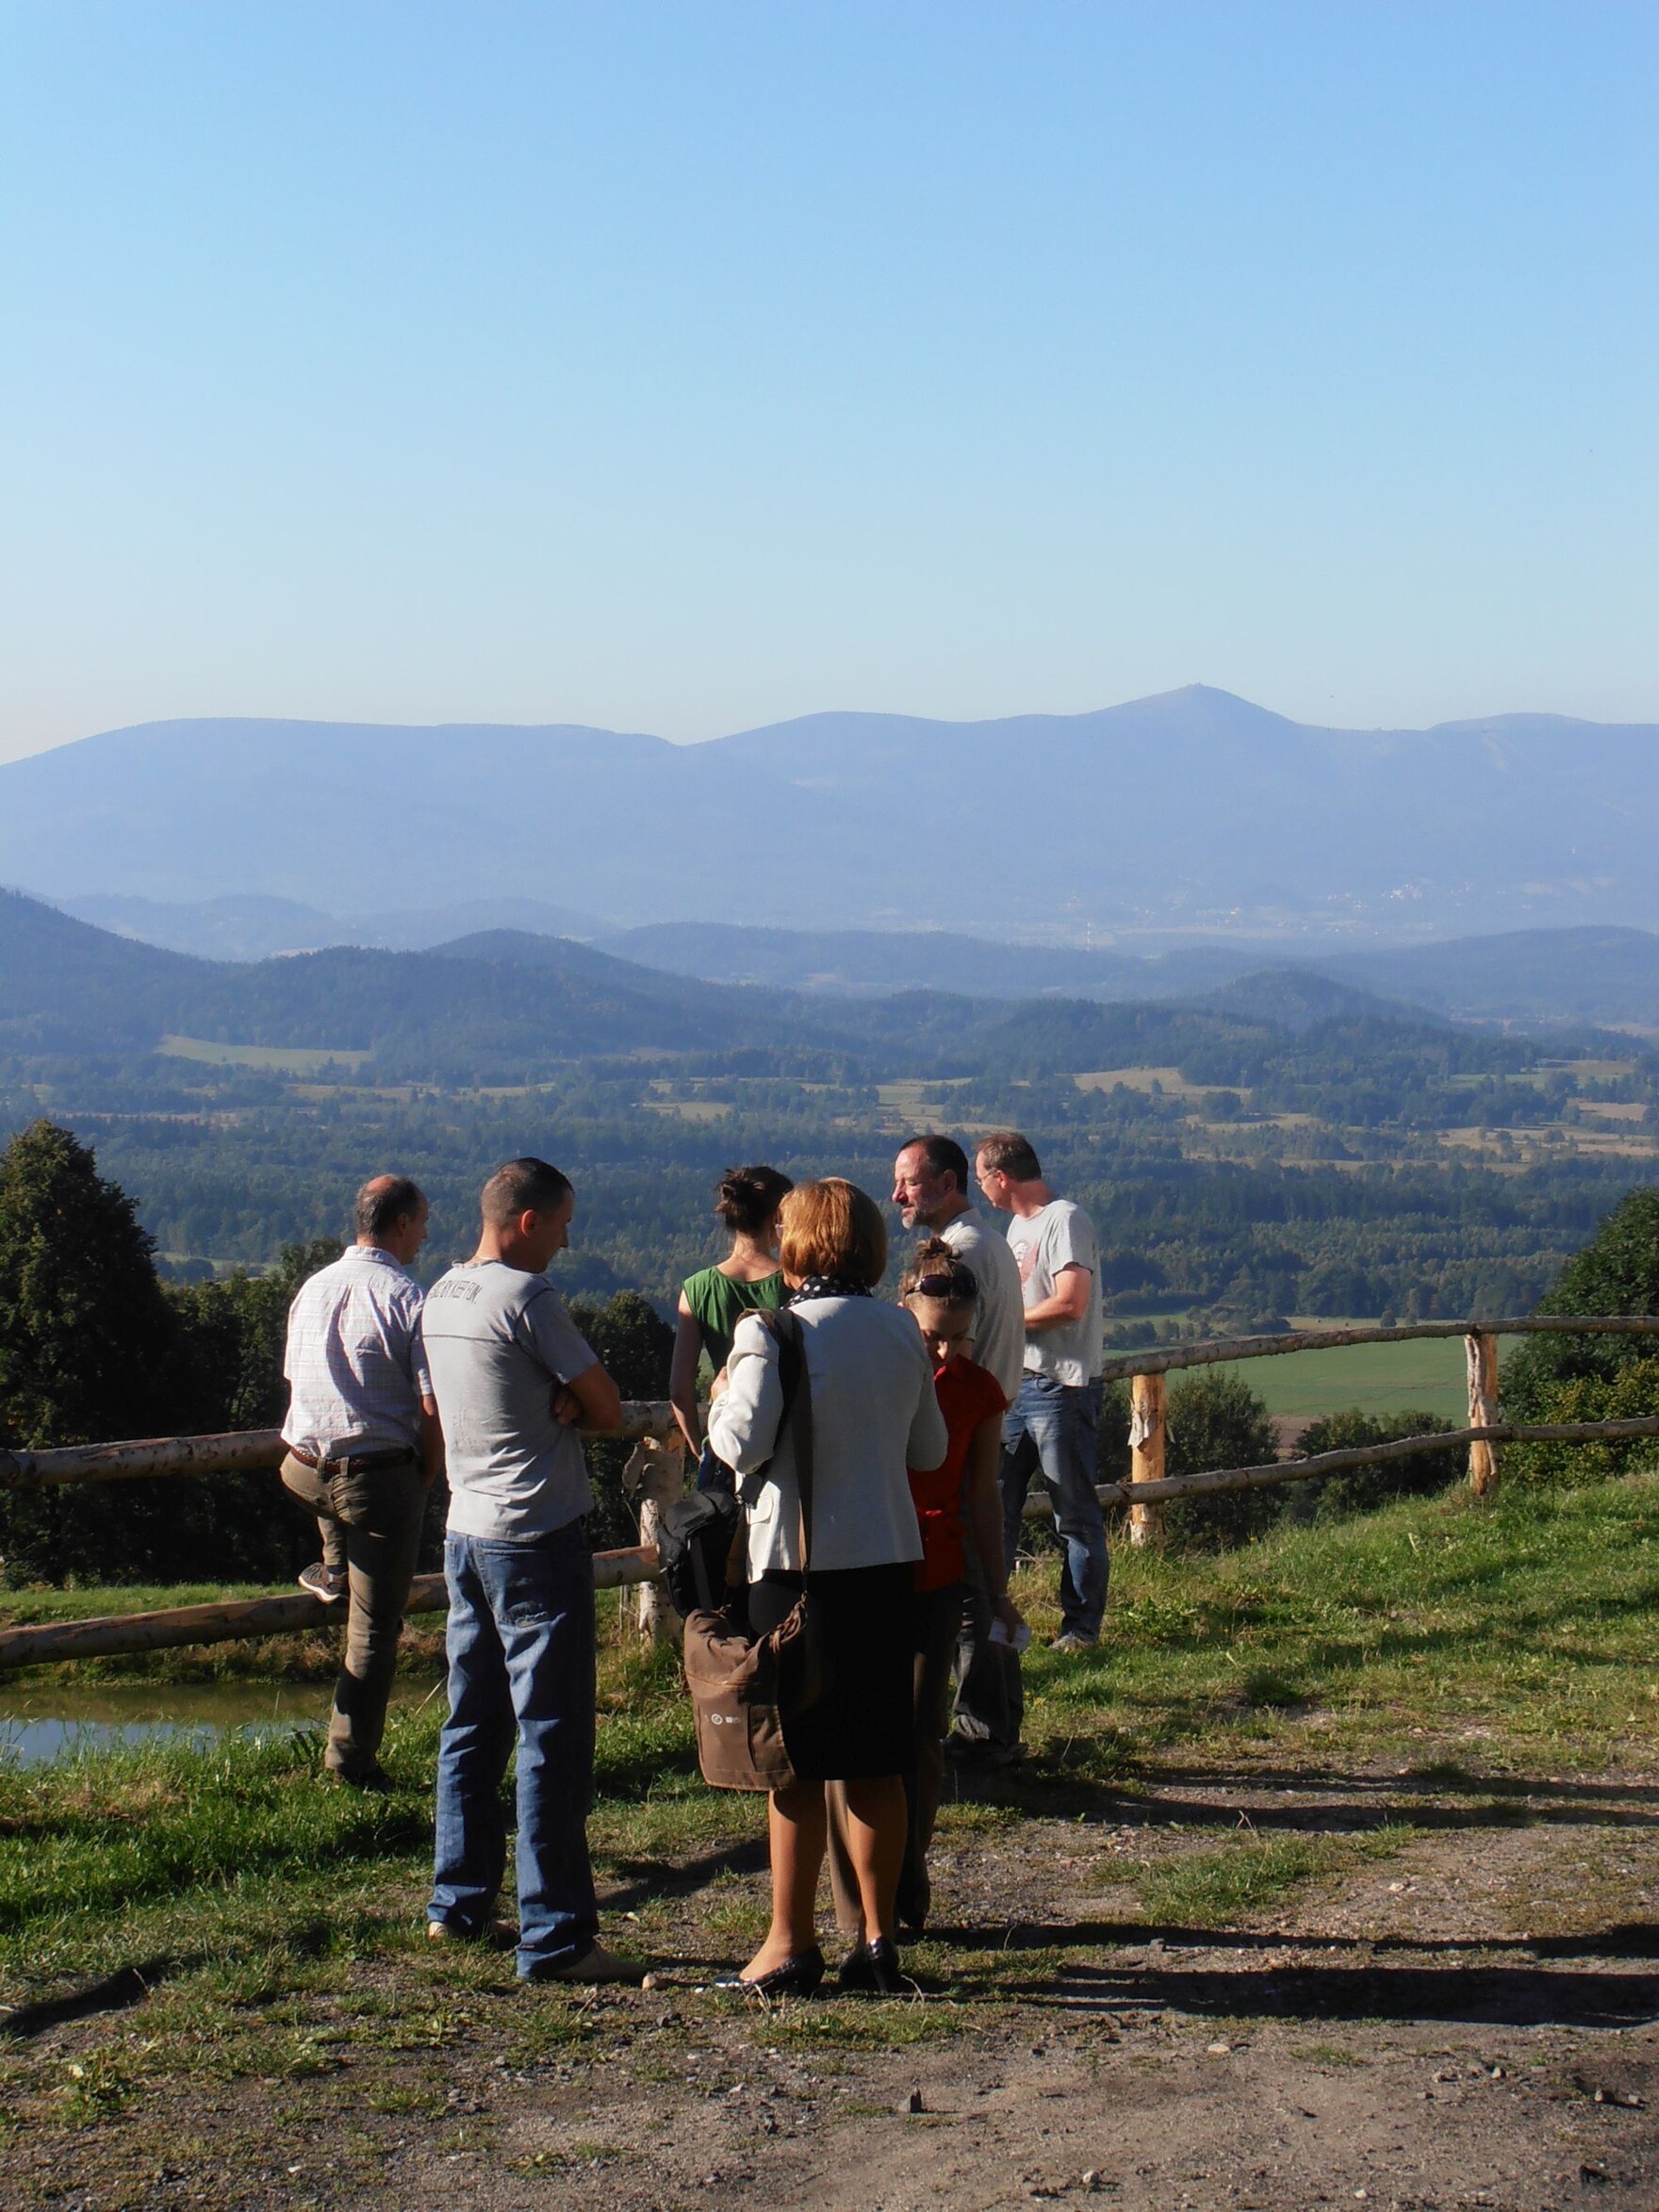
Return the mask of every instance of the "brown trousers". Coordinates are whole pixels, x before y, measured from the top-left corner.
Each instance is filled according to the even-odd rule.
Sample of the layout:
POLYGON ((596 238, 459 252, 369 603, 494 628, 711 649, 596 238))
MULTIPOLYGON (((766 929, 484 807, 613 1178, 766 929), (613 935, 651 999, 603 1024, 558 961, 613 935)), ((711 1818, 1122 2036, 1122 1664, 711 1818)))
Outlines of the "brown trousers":
MULTIPOLYGON (((924 1925, 931 1904, 927 1861, 942 1794, 944 1769, 944 1741, 948 1726, 953 1666, 966 1588, 960 1583, 915 1598, 916 1645, 914 1667, 915 1755, 904 1775, 908 1817, 906 1853, 897 1891, 898 1919, 913 1927, 924 1925)), ((844 1934, 858 1935, 862 1925, 860 1899, 846 1840, 846 1786, 832 1781, 825 1786, 829 1817, 828 1854, 837 1925, 844 1934)))
POLYGON ((415 1453, 405 1463, 326 1477, 287 1453, 280 1467, 283 1483, 296 1500, 317 1516, 325 1565, 348 1571, 350 1594, 343 1665, 336 1689, 324 1756, 328 1770, 358 1779, 376 1771, 404 1612, 418 1555, 426 1493, 415 1453))

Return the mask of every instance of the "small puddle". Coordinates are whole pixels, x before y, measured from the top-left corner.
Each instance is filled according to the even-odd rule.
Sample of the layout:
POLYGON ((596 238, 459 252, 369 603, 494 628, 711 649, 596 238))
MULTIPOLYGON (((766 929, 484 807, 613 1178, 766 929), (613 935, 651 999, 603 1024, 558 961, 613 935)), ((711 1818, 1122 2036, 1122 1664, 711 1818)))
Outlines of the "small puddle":
MULTIPOLYGON (((149 1743, 193 1743, 205 1746, 227 1732, 266 1739, 296 1729, 320 1730, 326 1724, 332 1699, 332 1683, 168 1683, 110 1684, 88 1691, 57 1687, 0 1691, 0 1761, 25 1767, 47 1765, 94 1750, 136 1748, 149 1743)), ((432 1679, 415 1678, 393 1688, 391 1710, 414 1710, 434 1693, 432 1679)))

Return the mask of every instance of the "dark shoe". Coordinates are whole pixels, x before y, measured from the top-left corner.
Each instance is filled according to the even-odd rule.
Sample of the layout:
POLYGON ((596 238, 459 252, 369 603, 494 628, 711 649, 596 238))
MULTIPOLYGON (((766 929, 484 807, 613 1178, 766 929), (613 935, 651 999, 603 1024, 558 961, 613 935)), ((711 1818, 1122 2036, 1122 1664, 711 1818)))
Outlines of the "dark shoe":
POLYGON ((1027 1755, 1027 1745, 1022 1742, 1010 1746, 984 1738, 951 1735, 945 1739, 944 1752, 954 1765, 966 1770, 992 1771, 1015 1763, 1027 1755))
POLYGON ((309 1594, 326 1603, 334 1603, 349 1597, 349 1572, 329 1569, 322 1562, 317 1562, 304 1569, 297 1578, 298 1585, 309 1594))
POLYGON ((716 1989, 761 1996, 769 2000, 792 1996, 808 1999, 814 1994, 824 1976, 826 1964, 821 1949, 815 1946, 809 1951, 798 1955, 763 1974, 752 1977, 736 1976, 717 1981, 713 1985, 716 1989))
POLYGON ((844 1961, 838 1975, 838 1985, 842 1992, 876 1995, 897 1995, 906 1993, 912 1986, 901 1971, 897 1950, 891 1939, 883 1938, 855 1947, 844 1961))
POLYGON ((370 1794, 386 1794, 394 1788, 391 1779, 377 1762, 373 1766, 358 1769, 324 1768, 326 1778, 336 1785, 370 1794))
POLYGON ((538 1981, 556 1981, 587 1985, 606 1983, 640 1983, 649 1970, 645 1965, 609 1953, 596 1942, 577 1958, 551 1965, 536 1965, 528 1972, 520 1971, 520 1979, 538 1981))

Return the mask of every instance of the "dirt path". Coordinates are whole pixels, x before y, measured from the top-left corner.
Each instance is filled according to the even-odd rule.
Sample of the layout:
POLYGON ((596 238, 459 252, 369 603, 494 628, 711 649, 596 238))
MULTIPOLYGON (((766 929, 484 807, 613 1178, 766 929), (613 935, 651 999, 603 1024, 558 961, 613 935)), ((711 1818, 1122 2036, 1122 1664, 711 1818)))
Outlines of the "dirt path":
MULTIPOLYGON (((937 1857, 936 1914, 912 2002, 883 2006, 836 1998, 765 2012, 706 1983, 730 1966, 756 1924, 764 1878, 753 1849, 612 1890, 611 1911, 639 1912, 641 1939, 664 1961, 658 1987, 576 2002, 516 1991, 497 1961, 447 1987, 436 1964, 411 1950, 308 2000, 308 2030, 329 2056, 311 2079, 178 2080, 104 2127, 24 2131, 3 2151, 6 2205, 442 2206, 453 2212, 826 2206, 877 2212, 1091 2199, 1118 2207, 1659 2207, 1659 1788, 1644 1778, 1498 1779, 1166 1770, 1079 1819, 1013 1818, 1005 1807, 957 1807, 937 1857), (1227 1882, 1301 1868, 1267 1901, 1220 1924, 1192 1925, 1152 1906, 1187 1899, 1213 1921, 1227 1882), (352 2023, 397 2018, 403 2036, 353 2038, 352 2023)), ((81 2022, 46 2033, 66 2057, 88 2037, 81 2022)))

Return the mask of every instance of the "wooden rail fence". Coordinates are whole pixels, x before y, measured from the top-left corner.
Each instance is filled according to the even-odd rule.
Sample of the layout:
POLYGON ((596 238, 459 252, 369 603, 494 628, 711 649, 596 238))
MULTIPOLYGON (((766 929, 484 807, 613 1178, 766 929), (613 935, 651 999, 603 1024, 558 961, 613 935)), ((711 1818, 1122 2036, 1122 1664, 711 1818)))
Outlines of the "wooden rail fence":
MULTIPOLYGON (((1159 1347, 1108 1360, 1103 1379, 1131 1381, 1130 1480, 1098 1486, 1102 1503, 1127 1508, 1130 1540, 1142 1545, 1161 1535, 1164 1501, 1307 1480, 1431 1450, 1468 1450, 1470 1485, 1478 1496, 1490 1495, 1499 1478, 1498 1446, 1512 1442, 1582 1442, 1659 1436, 1659 1416, 1604 1422, 1517 1425, 1498 1419, 1498 1341, 1503 1335, 1561 1334, 1659 1335, 1659 1316, 1539 1317, 1314 1330, 1159 1347), (1246 1467, 1166 1476, 1167 1373, 1300 1351, 1460 1335, 1466 1341, 1470 1419, 1466 1429, 1246 1467)), ((308 1595, 282 1595, 0 1630, 0 1670, 61 1661, 336 1627, 336 1611, 308 1595)), ((284 1453, 278 1431, 109 1443, 36 1451, 0 1451, 0 1489, 275 1469, 284 1453)), ((641 1450, 642 1537, 651 1535, 655 1514, 682 1479, 679 1452, 671 1448, 676 1431, 671 1408, 664 1401, 630 1401, 619 1427, 581 1432, 587 1437, 633 1441, 641 1450)), ((641 1584, 647 1618, 657 1568, 654 1544, 595 1554, 596 1579, 600 1588, 641 1584)), ((407 1609, 411 1614, 446 1609, 443 1577, 417 1577, 407 1609)), ((1032 1518, 1049 1511, 1040 1494, 1024 1508, 1032 1518)))

